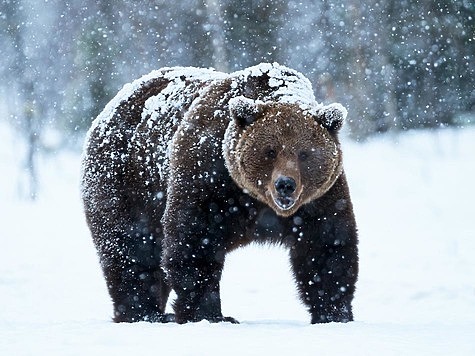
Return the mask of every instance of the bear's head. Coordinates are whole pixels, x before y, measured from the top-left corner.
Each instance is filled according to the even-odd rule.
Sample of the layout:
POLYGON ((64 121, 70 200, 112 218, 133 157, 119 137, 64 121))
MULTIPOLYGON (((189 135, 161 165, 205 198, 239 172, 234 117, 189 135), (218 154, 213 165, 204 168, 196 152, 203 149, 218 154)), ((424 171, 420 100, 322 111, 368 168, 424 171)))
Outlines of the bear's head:
POLYGON ((322 107, 313 115, 296 104, 286 103, 257 101, 240 96, 230 100, 229 109, 231 120, 227 129, 223 146, 224 156, 229 173, 238 186, 250 195, 271 207, 278 215, 286 217, 292 215, 303 205, 322 196, 330 189, 342 172, 342 155, 337 135, 346 115, 346 109, 338 103, 322 107))

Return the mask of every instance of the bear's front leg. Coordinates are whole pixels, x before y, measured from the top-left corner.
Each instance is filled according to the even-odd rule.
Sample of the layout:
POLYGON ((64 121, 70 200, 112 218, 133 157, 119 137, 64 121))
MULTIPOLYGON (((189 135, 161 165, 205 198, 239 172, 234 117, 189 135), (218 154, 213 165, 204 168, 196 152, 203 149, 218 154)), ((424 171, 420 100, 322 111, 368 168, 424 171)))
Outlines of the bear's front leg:
POLYGON ((209 218, 203 206, 186 204, 187 206, 181 206, 168 210, 164 217, 163 222, 165 232, 163 265, 167 273, 167 279, 177 296, 174 306, 175 318, 177 323, 196 322, 202 320, 207 320, 211 322, 219 322, 224 321, 238 323, 232 318, 223 316, 221 310, 220 290, 219 286, 224 262, 224 247, 223 240, 224 228, 217 223, 215 217, 209 218))
POLYGON ((301 222, 298 227, 298 231, 294 232, 295 237, 290 244, 290 254, 292 267, 302 301, 308 306, 312 318, 311 323, 342 322, 353 321, 352 304, 358 269, 357 233, 353 215, 348 213, 332 213, 325 216, 316 216, 303 212, 301 222))
POLYGON ((221 274, 222 266, 218 266, 210 261, 201 260, 197 263, 185 262, 184 264, 172 266, 168 263, 169 269, 169 276, 171 284, 177 295, 177 298, 174 303, 175 319, 177 323, 196 322, 203 320, 207 320, 211 322, 221 322, 225 321, 237 323, 235 319, 228 317, 223 317, 221 310, 221 304, 219 286, 219 281, 221 274))
POLYGON ((338 246, 322 245, 317 248, 306 246, 296 246, 291 251, 291 262, 302 301, 308 306, 311 317, 311 323, 348 322, 353 320, 352 306, 351 304, 354 292, 357 272, 356 261, 356 252, 354 246, 338 246))

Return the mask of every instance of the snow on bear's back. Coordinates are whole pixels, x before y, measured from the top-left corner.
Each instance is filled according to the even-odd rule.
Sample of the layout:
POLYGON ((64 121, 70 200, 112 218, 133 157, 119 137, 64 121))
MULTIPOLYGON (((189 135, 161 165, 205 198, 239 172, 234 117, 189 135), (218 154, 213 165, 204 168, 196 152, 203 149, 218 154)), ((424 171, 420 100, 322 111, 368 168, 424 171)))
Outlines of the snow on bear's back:
MULTIPOLYGON (((168 80, 168 84, 165 90, 176 93, 187 85, 184 83, 197 82, 208 82, 225 78, 229 75, 211 69, 188 67, 166 67, 161 69, 153 71, 130 83, 125 84, 121 90, 116 95, 106 106, 93 122, 88 134, 89 135, 98 128, 100 132, 100 136, 105 136, 110 132, 109 128, 119 106, 123 103, 127 102, 143 87, 159 79, 168 80)), ((152 111, 162 110, 168 106, 172 105, 176 107, 183 103, 177 102, 174 103, 170 100, 166 100, 167 96, 161 95, 162 91, 157 95, 151 96, 146 103, 142 117, 152 111)), ((185 96, 179 95, 183 98, 185 96)))
POLYGON ((168 80, 168 86, 158 94, 148 98, 142 113, 142 118, 154 112, 162 112, 168 109, 176 109, 183 106, 191 89, 189 83, 210 83, 228 78, 232 78, 236 96, 249 94, 252 99, 252 90, 240 88, 241 85, 250 85, 260 78, 265 78, 268 89, 268 97, 260 99, 290 103, 297 103, 304 110, 315 113, 320 105, 316 102, 311 83, 305 76, 294 70, 275 63, 263 63, 229 74, 218 72, 211 68, 179 67, 167 67, 153 71, 130 83, 125 84, 113 99, 107 104, 103 110, 93 122, 88 134, 99 128, 99 136, 104 137, 111 133, 110 126, 118 107, 123 103, 129 101, 141 88, 158 79, 168 80), (185 88, 189 87, 188 94, 185 88))

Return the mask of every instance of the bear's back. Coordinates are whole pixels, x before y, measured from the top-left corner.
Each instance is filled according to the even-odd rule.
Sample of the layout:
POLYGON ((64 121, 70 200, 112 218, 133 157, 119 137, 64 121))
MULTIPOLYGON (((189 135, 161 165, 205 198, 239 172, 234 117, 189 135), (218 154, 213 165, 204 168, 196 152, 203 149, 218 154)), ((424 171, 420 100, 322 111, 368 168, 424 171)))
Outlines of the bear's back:
POLYGON ((141 165, 145 173, 152 173, 155 169, 147 169, 167 166, 166 153, 168 145, 184 114, 195 98, 199 96, 200 91, 210 83, 228 76, 210 69, 182 67, 172 67, 154 71, 124 86, 96 118, 87 134, 82 171, 82 192, 84 200, 90 203, 90 210, 96 210, 106 200, 110 200, 112 196, 122 196, 127 184, 130 184, 131 174, 137 174, 137 167, 141 165), (146 167, 146 160, 155 162, 154 167, 146 167))
POLYGON ((150 128, 154 125, 168 126, 170 122, 178 121, 194 99, 199 95, 199 90, 213 81, 225 78, 228 75, 209 69, 186 67, 172 67, 154 71, 124 86, 118 93, 107 105, 94 121, 88 133, 86 142, 101 146, 107 146, 117 138, 125 142, 131 139, 141 124, 150 128))

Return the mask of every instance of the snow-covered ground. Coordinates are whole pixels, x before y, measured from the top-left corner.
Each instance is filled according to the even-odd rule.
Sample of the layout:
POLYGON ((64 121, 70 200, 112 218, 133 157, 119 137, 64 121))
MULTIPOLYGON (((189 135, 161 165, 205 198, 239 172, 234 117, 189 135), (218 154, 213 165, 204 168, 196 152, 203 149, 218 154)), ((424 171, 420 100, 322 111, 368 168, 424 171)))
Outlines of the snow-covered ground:
POLYGON ((0 355, 292 355, 475 355, 475 172, 475 129, 414 132, 399 136, 383 136, 362 144, 344 141, 345 163, 360 231, 360 275, 354 305, 356 322, 345 324, 309 325, 309 317, 297 298, 284 251, 274 247, 248 247, 228 256, 222 283, 223 313, 241 320, 241 325, 200 323, 183 325, 167 324, 115 324, 110 321, 112 309, 94 250, 82 213, 78 190, 79 154, 63 153, 41 160, 40 197, 34 204, 19 198, 23 179, 18 162, 23 147, 4 124, 0 125, 0 355))

